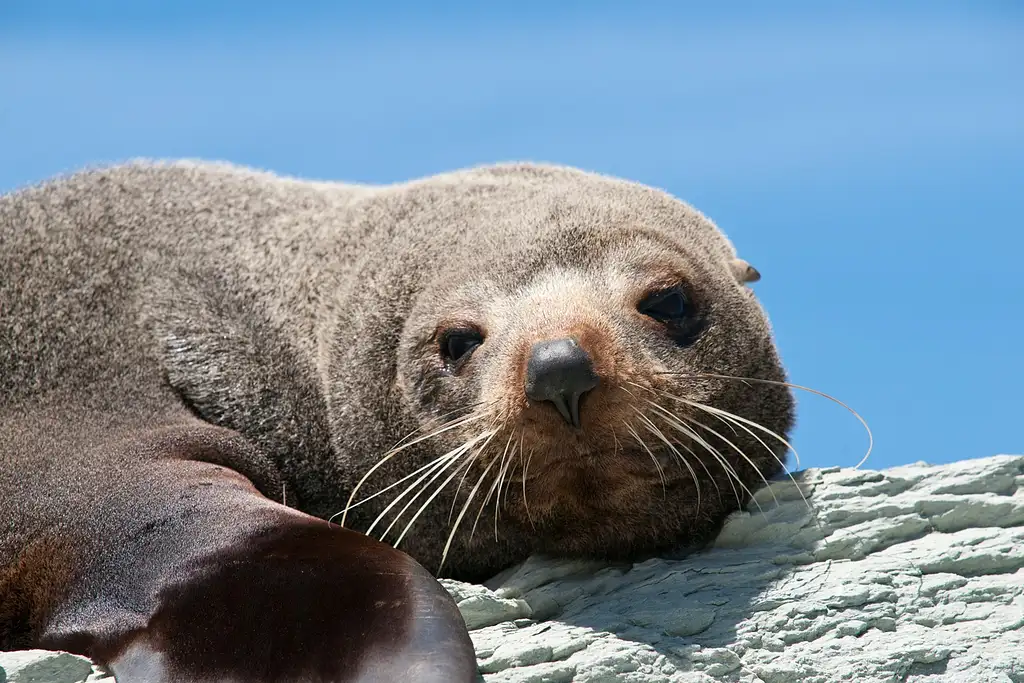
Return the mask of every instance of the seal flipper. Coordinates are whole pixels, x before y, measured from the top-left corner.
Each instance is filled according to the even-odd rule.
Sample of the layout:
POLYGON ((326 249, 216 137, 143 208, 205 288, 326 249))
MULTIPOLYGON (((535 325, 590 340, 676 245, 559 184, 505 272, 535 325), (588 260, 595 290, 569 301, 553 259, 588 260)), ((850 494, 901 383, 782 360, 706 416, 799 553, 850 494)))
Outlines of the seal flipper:
POLYGON ((450 597, 430 575, 407 556, 362 535, 287 510, 278 523, 238 546, 199 560, 161 590, 158 607, 146 629, 131 638, 108 662, 119 683, 156 680, 179 681, 338 681, 393 683, 396 678, 438 683, 476 681, 475 656, 462 618, 450 597))
POLYGON ((432 576, 403 553, 369 538, 269 501, 236 471, 198 459, 217 451, 228 461, 248 446, 236 433, 201 422, 186 413, 121 420, 62 405, 0 412, 0 490, 13 493, 0 506, 9 530, 0 539, 0 616, 0 646, 61 649, 89 656, 110 667, 120 683, 171 681, 389 681, 399 676, 418 681, 477 681, 474 649, 454 602, 432 576), (62 552, 51 554, 33 551, 53 545, 62 552), (18 486, 11 484, 22 471, 26 474, 18 486))

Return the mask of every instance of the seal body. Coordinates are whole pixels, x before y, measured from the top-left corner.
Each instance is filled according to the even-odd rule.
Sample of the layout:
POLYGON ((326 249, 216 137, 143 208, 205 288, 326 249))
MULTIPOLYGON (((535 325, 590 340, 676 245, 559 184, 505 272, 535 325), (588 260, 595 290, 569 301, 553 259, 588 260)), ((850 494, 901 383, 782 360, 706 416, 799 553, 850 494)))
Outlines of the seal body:
POLYGON ((490 166, 383 187, 293 180, 228 165, 146 162, 82 172, 0 198, 0 511, 5 524, 0 544, 0 646, 58 646, 114 661, 141 681, 202 661, 196 680, 283 680, 313 671, 325 681, 416 665, 460 681, 473 654, 454 606, 420 566, 388 546, 317 520, 344 513, 345 526, 395 544, 436 574, 479 580, 533 553, 626 559, 706 539, 766 479, 781 470, 794 408, 766 318, 746 284, 757 277, 716 227, 691 207, 656 189, 567 168, 522 164, 490 166), (198 636, 200 620, 254 647, 270 638, 288 653, 319 643, 294 671, 271 671, 279 657, 258 661, 255 675, 198 636), (229 611, 267 586, 273 588, 245 608, 233 624, 212 620, 212 604, 229 611), (404 623, 398 637, 359 624, 404 623), (273 629, 260 620, 287 614, 273 629))

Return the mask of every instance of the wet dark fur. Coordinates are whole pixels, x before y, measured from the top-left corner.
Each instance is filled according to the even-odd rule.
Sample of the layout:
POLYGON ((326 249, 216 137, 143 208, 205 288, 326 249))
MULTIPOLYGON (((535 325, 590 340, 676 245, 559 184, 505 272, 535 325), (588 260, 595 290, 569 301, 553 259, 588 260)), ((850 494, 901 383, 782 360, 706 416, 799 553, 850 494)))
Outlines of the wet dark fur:
MULTIPOLYGON (((684 203, 653 189, 564 168, 515 165, 484 168, 383 188, 301 182, 221 165, 140 164, 82 173, 4 196, 0 204, 0 415, 8 415, 52 392, 139 395, 130 409, 143 413, 154 405, 181 405, 203 420, 239 432, 253 447, 251 457, 227 464, 251 479, 264 494, 322 518, 341 511, 360 476, 402 438, 478 401, 499 382, 508 396, 517 386, 495 368, 540 324, 534 313, 515 309, 515 298, 541 277, 590 280, 589 292, 567 288, 564 298, 601 296, 609 347, 660 388, 737 413, 785 436, 793 422, 790 392, 772 385, 651 374, 654 369, 784 379, 766 319, 751 292, 733 273, 734 249, 710 222, 684 203), (608 287, 607 268, 626 270, 638 291, 668 272, 683 276, 703 317, 699 335, 683 344, 636 314, 633 293, 608 287), (436 330, 454 315, 494 331, 458 375, 446 373, 437 354, 436 330), (500 317, 485 308, 497 297, 509 302, 500 317)), ((626 558, 707 539, 739 504, 725 471, 710 458, 693 464, 701 489, 699 506, 692 474, 680 466, 666 467, 664 488, 649 457, 636 443, 598 449, 585 440, 590 412, 582 436, 559 435, 553 422, 537 428, 552 437, 530 477, 558 471, 566 502, 528 480, 526 504, 539 501, 535 514, 527 514, 520 481, 505 488, 496 537, 491 507, 470 541, 475 506, 463 523, 442 573, 479 580, 534 552, 626 558)), ((400 547, 435 571, 449 530, 456 479, 421 517, 400 547)), ((780 471, 784 449, 764 436, 775 452, 705 415, 704 420, 734 441, 753 461, 760 473, 709 433, 750 490, 780 471)), ((52 518, 90 502, 38 489, 0 537, 0 566, 26 548, 25 520, 52 518)), ((362 489, 369 494, 480 431, 484 422, 425 442, 391 460, 362 489)), ((60 488, 77 474, 53 451, 18 452, 0 466, 0 498, 19 485, 19 471, 48 471, 47 487, 60 488)), ((364 530, 391 496, 351 511, 347 526, 364 530)), ((476 480, 476 468, 458 492, 463 498, 476 480)))

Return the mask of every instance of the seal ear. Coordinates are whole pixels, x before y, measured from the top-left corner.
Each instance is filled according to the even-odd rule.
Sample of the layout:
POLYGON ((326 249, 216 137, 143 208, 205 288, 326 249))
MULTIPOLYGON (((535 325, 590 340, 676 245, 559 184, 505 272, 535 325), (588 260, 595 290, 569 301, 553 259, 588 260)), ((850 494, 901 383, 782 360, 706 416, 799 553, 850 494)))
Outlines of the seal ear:
POLYGON ((738 282, 745 284, 756 282, 761 278, 760 272, 747 262, 741 259, 735 259, 730 262, 730 268, 738 282))

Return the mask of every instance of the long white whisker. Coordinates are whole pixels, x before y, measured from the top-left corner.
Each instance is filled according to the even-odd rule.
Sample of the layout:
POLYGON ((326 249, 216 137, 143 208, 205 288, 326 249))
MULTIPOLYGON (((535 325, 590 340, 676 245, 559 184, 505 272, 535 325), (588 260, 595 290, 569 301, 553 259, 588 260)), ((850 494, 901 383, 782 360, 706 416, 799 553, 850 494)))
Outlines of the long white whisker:
MULTIPOLYGON (((515 451, 521 447, 521 440, 517 438, 510 454, 510 472, 515 473, 515 467, 514 463, 515 459, 515 451)), ((503 496, 503 505, 507 507, 508 494, 513 484, 513 477, 511 473, 507 480, 503 496)), ((519 462, 522 462, 521 457, 519 462)))
MULTIPOLYGON (((456 532, 469 508, 470 504, 479 490, 482 483, 490 470, 498 460, 495 458, 486 466, 474 486, 471 490, 457 517, 447 538, 443 551, 441 561, 437 573, 439 574, 444 565, 456 532)), ((490 440, 488 440, 481 449, 486 448, 490 440)))
MULTIPOLYGON (((706 474, 709 480, 715 488, 719 499, 722 499, 722 492, 720 487, 702 458, 695 453, 686 443, 679 441, 673 441, 674 445, 682 448, 694 458, 702 468, 706 474)), ((654 393, 654 390, 634 382, 627 383, 642 390, 654 393)), ((682 454, 677 452, 680 461, 692 472, 689 462, 682 454)), ((642 400, 630 391, 626 390, 629 395, 635 399, 642 400)), ((730 480, 730 485, 734 492, 734 496, 739 496, 735 488, 730 480)))
MULTIPOLYGON (((716 430, 693 418, 688 418, 682 415, 675 416, 710 432, 725 442, 743 458, 755 471, 761 479, 765 487, 769 489, 777 507, 779 503, 774 491, 770 486, 766 478, 757 466, 748 455, 734 443, 716 430)), ((661 407, 654 404, 657 407, 661 407)))
POLYGON ((659 476, 663 491, 663 497, 667 497, 666 481, 665 481, 663 469, 655 456, 649 447, 630 424, 626 424, 627 430, 648 454, 654 464, 659 476))
MULTIPOLYGON (((783 468, 788 470, 784 462, 780 460, 777 454, 756 434, 742 424, 747 423, 768 434, 782 443, 794 453, 794 457, 799 467, 799 456, 795 448, 786 440, 782 436, 758 423, 730 412, 677 396, 666 391, 656 391, 652 389, 647 389, 653 393, 680 403, 700 409, 713 415, 720 420, 725 421, 722 416, 738 419, 737 425, 750 434, 770 452, 783 468)), ((638 384, 632 383, 636 386, 645 389, 638 384)))
MULTIPOLYGON (((744 424, 761 431, 774 438, 794 452, 794 454, 799 466, 799 460, 796 450, 790 442, 780 435, 775 432, 752 420, 724 410, 678 397, 669 394, 667 397, 672 399, 697 408, 714 415, 720 415, 736 421, 739 424, 744 424)), ((773 449, 767 449, 774 454, 773 449)), ((785 467, 784 463, 779 462, 785 467)))
MULTIPOLYGON (((451 410, 441 414, 440 417, 442 420, 455 413, 464 412, 466 414, 449 421, 444 421, 433 429, 439 429, 464 418, 473 416, 473 411, 478 407, 484 405, 483 400, 478 402, 451 410)), ((426 425, 421 425, 410 432, 389 449, 390 452, 404 445, 406 441, 418 433, 429 427, 426 425)), ((424 438, 430 438, 430 433, 424 438)))
MULTIPOLYGON (((403 498, 422 483, 427 480, 420 489, 406 504, 380 537, 382 541, 402 516, 417 499, 426 491, 428 486, 435 481, 446 471, 472 449, 473 445, 478 442, 482 435, 479 435, 473 439, 448 452, 440 459, 440 463, 433 469, 425 473, 393 499, 377 517, 366 533, 371 534, 376 525, 382 520, 393 507, 400 503, 403 498)), ((454 474, 457 474, 461 467, 457 467, 454 474)))
MULTIPOLYGON (((369 477, 378 469, 401 452, 410 447, 428 439, 433 438, 441 434, 469 423, 486 417, 486 413, 480 413, 461 418, 430 433, 406 443, 399 447, 393 449, 387 453, 372 467, 361 478, 353 490, 342 513, 341 527, 345 525, 348 511, 353 507, 352 502, 357 493, 369 477)), ((389 489, 385 489, 374 495, 378 495, 389 489)), ((373 496, 362 501, 369 500, 373 496)))
MULTIPOLYGON (((826 393, 801 385, 788 382, 748 377, 743 377, 720 374, 708 373, 674 372, 658 373, 679 376, 687 376, 737 380, 739 381, 760 383, 791 388, 808 392, 825 398, 841 406, 853 415, 862 425, 868 434, 869 442, 868 448, 865 454, 853 469, 857 469, 867 461, 873 449, 873 433, 864 418, 855 410, 840 400, 826 393)), ((797 466, 801 467, 798 457, 797 466)))
POLYGON ((460 479, 452 498, 452 502, 449 513, 448 524, 452 524, 452 519, 458 499, 458 495, 472 467, 467 467, 463 473, 462 477, 460 479))
MULTIPOLYGON (((436 481, 453 465, 459 463, 452 476, 456 476, 460 470, 469 470, 475 457, 471 455, 466 461, 459 462, 462 457, 468 453, 470 449, 460 450, 455 456, 450 458, 441 466, 432 472, 432 476, 423 484, 415 494, 407 500, 405 504, 379 537, 382 542, 405 514, 420 497, 429 490, 430 485, 436 481)), ((406 489, 382 512, 382 517, 393 506, 419 485, 427 476, 423 476, 406 489)))
MULTIPOLYGON (((679 441, 675 441, 676 446, 682 448, 694 458, 706 473, 713 486, 715 487, 718 497, 721 501, 722 496, 722 492, 720 487, 702 458, 697 455, 686 443, 679 441)), ((689 462, 684 459, 684 463, 689 462)))
MULTIPOLYGON (((450 454, 444 454, 420 467, 411 473, 397 480, 383 489, 349 506, 345 509, 353 509, 377 497, 398 486, 408 480, 415 477, 426 470, 431 469, 436 466, 439 462, 448 458, 450 454)), ((339 515, 343 514, 344 510, 332 516, 329 521, 331 521, 339 515)))
POLYGON ((482 502, 470 533, 470 539, 472 539, 481 515, 486 506, 497 489, 497 495, 495 499, 495 518, 494 523, 495 539, 498 540, 498 511, 500 507, 500 491, 502 479, 507 468, 506 460, 512 441, 513 435, 511 433, 501 456, 498 470, 495 479, 482 502))
MULTIPOLYGON (((699 482, 695 472, 692 467, 682 454, 677 450, 675 446, 655 424, 647 416, 642 414, 639 410, 634 409, 645 423, 649 431, 652 431, 683 463, 689 472, 695 484, 697 495, 697 504, 699 509, 701 502, 701 494, 699 482)), ((660 410, 660 406, 652 403, 654 407, 660 410)))
POLYGON ((712 445, 691 428, 680 421, 678 417, 658 406, 670 426, 680 431, 701 446, 720 464, 727 475, 727 479, 739 506, 743 503, 733 482, 739 483, 749 498, 753 499, 753 494, 746 486, 735 470, 724 456, 712 445))
POLYGON ((796 488, 807 508, 810 509, 810 503, 799 484, 789 469, 781 459, 767 444, 759 435, 746 426, 741 422, 736 420, 736 416, 730 412, 718 409, 718 414, 708 406, 697 402, 692 402, 684 400, 694 407, 704 411, 729 425, 732 422, 752 436, 770 453, 783 469, 796 488))
MULTIPOLYGON (((505 463, 499 473, 497 490, 495 498, 495 515, 494 522, 495 540, 497 541, 499 536, 498 529, 498 525, 502 503, 502 486, 508 476, 508 484, 505 485, 505 496, 507 500, 507 491, 512 479, 511 472, 514 471, 514 456, 509 453, 507 463, 505 463)), ((502 460, 504 461, 507 455, 503 453, 502 460)), ((487 495, 489 500, 490 493, 487 495)))
POLYGON ((413 475, 422 472, 415 480, 404 488, 378 515, 371 524, 366 533, 371 534, 376 525, 384 519, 389 511, 397 505, 429 477, 439 471, 444 471, 449 466, 458 460, 464 451, 457 449, 444 454, 417 470, 413 475))
MULTIPOLYGON (((699 438, 696 432, 682 424, 679 420, 685 420, 710 432, 724 441, 740 455, 746 462, 752 466, 767 487, 778 505, 778 500, 775 493, 760 470, 747 455, 734 443, 722 434, 700 421, 693 418, 687 418, 681 415, 676 415, 668 411, 657 403, 648 399, 643 399, 667 418, 673 426, 694 438, 699 438)), ((697 408, 711 410, 718 410, 705 405, 682 398, 665 391, 658 391, 630 382, 635 386, 678 402, 697 408)), ((772 449, 768 448, 767 444, 755 434, 738 422, 737 424, 748 432, 763 445, 788 474, 788 470, 783 462, 779 458, 772 449)), ((750 491, 739 478, 734 468, 731 468, 733 475, 752 499, 754 498, 750 491)), ((722 417, 712 412, 711 414, 731 427, 734 434, 737 434, 736 430, 730 423, 725 421, 722 417)), ((726 462, 720 459, 719 461, 725 468, 726 462)), ((761 510, 759 503, 754 499, 755 505, 761 510)), ((722 455, 715 450, 713 454, 717 453, 716 457, 722 455)), ((734 415, 726 411, 720 412, 730 415, 734 415)), ((708 448, 708 443, 702 443, 706 448, 708 448)), ((758 425, 762 429, 770 431, 762 426, 758 425)), ((733 487, 734 495, 736 492, 735 487, 733 487)), ((777 434, 776 437, 782 439, 777 434)), ((803 497, 802 490, 800 495, 803 497)))
MULTIPOLYGON (((527 486, 528 470, 533 454, 533 449, 531 449, 524 465, 522 483, 523 503, 527 516, 532 528, 536 528, 528 504, 526 486, 527 486)), ((522 460, 522 456, 525 443, 525 434, 520 441, 520 460, 522 460)))
MULTIPOLYGON (((399 544, 415 522, 422 514, 430 504, 444 489, 458 473, 458 468, 441 484, 437 487, 433 494, 427 499, 408 523, 396 542, 395 547, 399 544)), ((483 444, 475 450, 473 458, 477 457, 487 446, 498 430, 493 429, 480 435, 473 440, 472 445, 479 443, 483 439, 483 444)))
MULTIPOLYGON (((666 483, 663 469, 657 458, 640 436, 633 428, 632 425, 627 422, 624 424, 633 437, 644 449, 654 463, 659 475, 663 491, 663 497, 667 497, 666 483)), ((638 408, 632 407, 639 417, 644 420, 650 425, 654 426, 638 408)), ((623 387, 623 389, 634 401, 637 397, 631 392, 623 387)), ((665 441, 663 434, 655 434, 665 441)), ((698 484, 697 488, 698 502, 700 494, 698 484)), ((617 439, 613 434, 613 438, 617 447, 617 439)), ((651 431, 651 427, 647 426, 648 431, 651 431)), ((674 450, 670 444, 668 444, 670 449, 674 450)), ((679 458, 685 463, 685 458, 679 458)), ((694 477, 695 485, 697 479, 694 477)), ((655 428, 655 432, 659 431, 655 428)))

